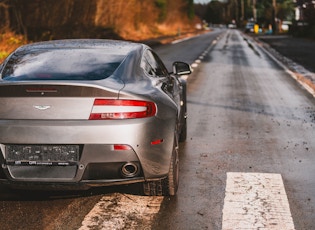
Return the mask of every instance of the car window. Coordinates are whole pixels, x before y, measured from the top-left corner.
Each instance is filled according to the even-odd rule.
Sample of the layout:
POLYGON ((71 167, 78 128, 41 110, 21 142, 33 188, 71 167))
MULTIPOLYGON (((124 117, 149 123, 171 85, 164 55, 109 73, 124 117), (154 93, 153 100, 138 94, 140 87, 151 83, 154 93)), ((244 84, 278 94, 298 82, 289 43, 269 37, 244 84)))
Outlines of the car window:
POLYGON ((152 76, 154 76, 154 72, 153 69, 149 63, 146 57, 144 56, 141 61, 141 68, 145 70, 144 71, 148 74, 152 76))
POLYGON ((113 73, 121 63, 125 56, 121 54, 109 53, 101 49, 83 49, 76 48, 74 49, 37 49, 25 52, 17 52, 12 55, 6 64, 2 72, 2 79, 9 81, 38 80, 99 80, 104 79, 113 74, 113 73))
POLYGON ((150 50, 147 50, 145 54, 144 55, 144 65, 143 67, 146 72, 151 75, 157 77, 163 77, 168 76, 168 72, 164 65, 158 56, 150 50))

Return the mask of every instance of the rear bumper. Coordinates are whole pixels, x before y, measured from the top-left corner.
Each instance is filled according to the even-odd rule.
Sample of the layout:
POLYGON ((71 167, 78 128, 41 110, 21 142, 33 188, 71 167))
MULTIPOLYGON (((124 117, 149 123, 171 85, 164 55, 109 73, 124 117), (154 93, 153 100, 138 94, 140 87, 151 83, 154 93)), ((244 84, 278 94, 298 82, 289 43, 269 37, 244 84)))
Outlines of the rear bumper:
MULTIPOLYGON (((144 180, 144 173, 140 162, 134 150, 133 149, 115 150, 112 145, 89 144, 87 145, 81 145, 77 161, 73 161, 69 164, 65 161, 61 161, 57 164, 49 160, 43 160, 36 156, 37 160, 35 160, 32 152, 29 156, 25 153, 16 151, 18 155, 16 159, 9 161, 4 156, 9 154, 5 153, 0 155, 1 168, 0 173, 0 183, 13 184, 28 184, 33 183, 36 185, 43 184, 57 186, 58 184, 63 185, 68 184, 72 186, 86 186, 88 187, 100 185, 125 184, 144 180), (33 158, 29 162, 21 159, 33 158)), ((6 149, 6 145, 2 145, 2 150, 6 149)), ((44 154, 48 154, 46 151, 44 154)))
POLYGON ((94 187, 100 187, 118 185, 123 185, 155 180, 164 178, 167 175, 155 175, 155 178, 149 178, 145 179, 141 163, 133 150, 116 151, 112 149, 112 145, 90 145, 92 144, 83 146, 80 155, 80 160, 74 164, 66 166, 38 165, 34 163, 29 165, 22 165, 6 164, 6 160, 1 153, 0 158, 1 165, 0 172, 0 184, 11 188, 18 189, 43 190, 85 190, 94 187), (127 174, 123 170, 124 167, 129 170, 127 174), (127 167, 132 166, 131 169, 127 167))
POLYGON ((3 161, 2 164, 5 163, 5 145, 9 144, 60 145, 83 145, 83 151, 77 166, 80 167, 74 181, 78 182, 83 179, 84 171, 89 164, 94 163, 114 163, 121 162, 138 161, 141 166, 143 176, 146 180, 164 177, 168 173, 174 140, 175 124, 174 115, 168 119, 160 119, 156 117, 141 119, 134 119, 118 121, 35 121, 21 120, 17 121, 11 120, 0 120, 0 142, 3 161), (110 147, 115 144, 123 144, 132 147, 132 154, 124 151, 113 152, 110 147), (161 141, 155 142, 157 140, 161 141))

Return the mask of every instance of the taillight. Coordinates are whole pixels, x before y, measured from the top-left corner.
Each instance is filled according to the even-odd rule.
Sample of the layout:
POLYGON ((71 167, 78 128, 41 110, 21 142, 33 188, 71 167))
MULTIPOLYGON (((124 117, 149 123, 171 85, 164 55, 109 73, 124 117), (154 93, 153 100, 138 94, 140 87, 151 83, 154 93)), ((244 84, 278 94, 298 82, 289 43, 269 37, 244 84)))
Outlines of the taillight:
POLYGON ((154 116, 156 113, 156 107, 155 103, 149 101, 131 100, 126 100, 104 99, 95 99, 93 106, 92 111, 90 115, 89 120, 100 120, 123 119, 127 119, 142 118, 154 116))

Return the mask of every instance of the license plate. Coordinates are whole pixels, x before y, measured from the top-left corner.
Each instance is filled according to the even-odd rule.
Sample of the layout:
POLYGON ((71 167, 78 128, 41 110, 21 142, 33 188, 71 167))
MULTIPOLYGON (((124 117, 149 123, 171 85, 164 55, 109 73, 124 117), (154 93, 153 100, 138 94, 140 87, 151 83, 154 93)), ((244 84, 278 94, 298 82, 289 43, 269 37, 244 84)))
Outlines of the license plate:
POLYGON ((79 145, 6 145, 6 163, 9 165, 19 165, 23 166, 27 165, 32 166, 64 166, 75 165, 79 160, 79 145))

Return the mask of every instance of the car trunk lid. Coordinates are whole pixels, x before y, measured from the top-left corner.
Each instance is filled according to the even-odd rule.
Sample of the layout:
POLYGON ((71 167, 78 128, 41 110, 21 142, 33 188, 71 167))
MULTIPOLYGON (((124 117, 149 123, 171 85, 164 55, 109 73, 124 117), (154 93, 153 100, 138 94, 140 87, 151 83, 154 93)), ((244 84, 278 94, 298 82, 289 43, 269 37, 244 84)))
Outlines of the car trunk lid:
POLYGON ((113 90, 96 85, 80 84, 76 85, 40 84, 6 84, 0 86, 0 119, 9 119, 11 120, 18 119, 59 120, 78 120, 82 119, 85 120, 89 119, 90 114, 92 110, 95 98, 110 98, 114 99, 118 97, 118 90, 113 90))

